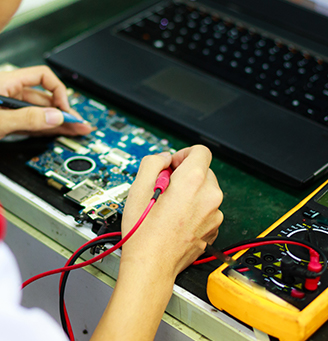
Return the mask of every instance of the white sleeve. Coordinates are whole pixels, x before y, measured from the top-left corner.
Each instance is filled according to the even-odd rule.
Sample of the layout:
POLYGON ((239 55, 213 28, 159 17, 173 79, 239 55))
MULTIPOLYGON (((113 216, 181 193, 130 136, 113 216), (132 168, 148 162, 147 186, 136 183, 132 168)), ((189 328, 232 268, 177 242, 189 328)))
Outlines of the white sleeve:
POLYGON ((20 275, 16 261, 11 251, 7 245, 0 241, 0 325, 1 341, 14 341, 18 340, 31 341, 68 341, 68 338, 56 321, 44 311, 38 308, 25 308, 20 305, 21 297, 21 280, 20 275))

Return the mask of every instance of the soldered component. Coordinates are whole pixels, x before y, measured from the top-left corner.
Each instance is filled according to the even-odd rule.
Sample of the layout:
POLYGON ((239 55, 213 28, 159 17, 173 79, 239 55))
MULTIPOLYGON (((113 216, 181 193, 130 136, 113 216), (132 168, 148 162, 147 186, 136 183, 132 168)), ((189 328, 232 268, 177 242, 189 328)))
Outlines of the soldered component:
POLYGON ((159 148, 155 145, 154 145, 150 147, 149 150, 150 151, 152 152, 158 149, 159 148))
POLYGON ((100 137, 105 137, 106 136, 105 133, 99 130, 97 131, 96 131, 95 135, 99 136, 100 137))
POLYGON ((145 140, 138 136, 134 137, 136 138, 133 138, 131 142, 141 146, 145 144, 146 142, 145 140))
POLYGON ((87 148, 83 146, 77 142, 73 140, 63 136, 61 136, 57 138, 56 141, 65 146, 76 153, 84 155, 90 152, 90 149, 87 148))
POLYGON ((52 187, 53 187, 58 190, 61 191, 64 187, 64 185, 51 178, 47 180, 47 184, 52 187))
POLYGON ((121 172, 119 168, 117 167, 113 167, 111 170, 112 173, 115 174, 121 174, 121 172))
POLYGON ((74 187, 73 186, 72 190, 65 194, 65 198, 66 197, 76 203, 77 203, 86 208, 83 212, 87 212, 94 206, 102 204, 106 202, 115 202, 120 203, 125 200, 129 192, 131 185, 130 183, 124 183, 112 188, 108 189, 104 189, 96 185, 95 183, 88 179, 86 179, 74 187))
POLYGON ((121 202, 127 198, 130 188, 131 187, 124 189, 121 193, 117 194, 115 198, 116 201, 121 202))
POLYGON ((87 179, 81 183, 77 185, 70 191, 64 195, 66 197, 76 203, 81 204, 88 199, 94 196, 95 194, 99 192, 100 188, 97 186, 91 181, 87 179))
POLYGON ((56 146, 56 148, 55 146, 53 150, 54 152, 54 153, 58 154, 62 154, 63 153, 63 149, 60 147, 56 146))
POLYGON ((95 143, 90 143, 88 147, 94 152, 98 154, 102 154, 107 153, 110 149, 111 148, 107 145, 101 142, 101 140, 96 140, 95 143))
POLYGON ((92 99, 88 99, 90 100, 88 101, 90 105, 102 111, 106 111, 107 110, 106 106, 92 99))
POLYGON ((120 185, 107 191, 109 196, 111 200, 119 203, 126 199, 128 195, 131 186, 132 185, 128 183, 124 183, 120 185))
POLYGON ((145 131, 145 132, 141 134, 141 137, 148 142, 152 144, 156 144, 156 143, 158 140, 154 135, 147 131, 145 131))
POLYGON ((131 156, 130 154, 122 150, 117 148, 113 148, 111 151, 112 153, 125 159, 129 159, 131 156))
POLYGON ((46 178, 47 177, 55 179, 57 182, 61 183, 67 187, 68 188, 73 188, 75 185, 75 183, 68 179, 63 176, 62 176, 51 170, 47 171, 45 174, 46 178))
POLYGON ((104 159, 112 164, 113 164, 119 167, 124 166, 124 167, 128 164, 130 163, 129 159, 131 156, 130 154, 118 148, 112 148, 109 153, 105 155, 104 159))
POLYGON ((105 220, 106 219, 115 214, 118 211, 112 209, 108 206, 101 206, 96 212, 96 214, 100 217, 105 220))
POLYGON ((117 210, 116 209, 112 209, 111 207, 105 204, 98 208, 94 207, 87 207, 83 212, 87 214, 87 216, 93 220, 99 219, 104 221, 109 218, 113 216, 117 213, 117 210))
POLYGON ((127 125, 126 123, 119 121, 114 122, 111 126, 113 129, 114 127, 114 130, 120 131, 126 127, 127 125))

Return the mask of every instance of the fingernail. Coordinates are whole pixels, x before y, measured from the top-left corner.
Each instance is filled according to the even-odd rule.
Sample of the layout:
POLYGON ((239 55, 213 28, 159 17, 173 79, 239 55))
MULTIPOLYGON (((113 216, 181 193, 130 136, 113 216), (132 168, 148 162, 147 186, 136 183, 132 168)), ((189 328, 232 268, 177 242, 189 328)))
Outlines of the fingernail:
POLYGON ((47 108, 43 111, 45 111, 45 120, 48 125, 53 125, 55 126, 60 124, 63 123, 63 115, 60 110, 59 110, 52 108, 47 108))
POLYGON ((171 159, 171 153, 169 152, 162 152, 158 154, 158 155, 162 156, 167 159, 171 159))

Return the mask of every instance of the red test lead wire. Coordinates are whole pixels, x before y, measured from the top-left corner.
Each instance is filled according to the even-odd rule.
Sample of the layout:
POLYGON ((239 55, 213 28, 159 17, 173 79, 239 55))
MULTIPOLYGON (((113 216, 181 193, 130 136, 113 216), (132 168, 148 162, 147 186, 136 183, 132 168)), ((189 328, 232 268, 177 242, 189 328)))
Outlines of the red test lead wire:
MULTIPOLYGON (((146 216, 157 199, 159 195, 163 193, 167 188, 170 182, 170 177, 172 173, 172 169, 170 167, 163 170, 159 175, 156 180, 154 188, 155 193, 149 204, 149 209, 147 207, 143 215, 146 216)), ((68 265, 76 253, 80 251, 83 247, 99 239, 115 236, 113 233, 109 233, 101 236, 102 237, 95 238, 91 240, 83 245, 77 250, 75 252, 66 263, 65 265, 68 269, 69 267, 68 265)), ((65 302, 63 307, 65 318, 68 330, 69 336, 71 341, 75 340, 73 332, 66 307, 65 302)), ((60 279, 59 287, 61 287, 64 275, 64 272, 62 272, 60 279)), ((139 219, 142 220, 139 225, 139 221, 138 221, 136 225, 140 226, 141 222, 144 220, 143 216, 139 219)), ((135 226, 133 230, 137 227, 135 226)), ((133 231, 131 235, 135 232, 133 231)), ((104 256, 104 253, 101 255, 104 256)), ((122 243, 123 239, 120 243, 122 243)))
MULTIPOLYGON (((145 210, 135 225, 125 237, 114 246, 97 256, 96 256, 89 260, 81 263, 52 270, 37 275, 27 280, 23 283, 22 288, 39 279, 50 275, 72 270, 86 266, 98 261, 116 250, 122 246, 133 234, 136 231, 150 211, 157 199, 158 195, 152 198, 145 210)), ((160 191, 159 195, 165 191, 169 184, 170 175, 172 174, 171 167, 162 171, 159 175, 156 181, 154 189, 155 192, 160 191)), ((114 236, 113 234, 109 233, 97 237, 89 241, 80 247, 77 251, 78 251, 83 247, 87 245, 92 242, 108 237, 114 236)))
MULTIPOLYGON (((96 256, 89 260, 81 263, 52 270, 39 274, 27 280, 23 283, 22 288, 24 288, 31 283, 41 278, 45 277, 49 275, 56 274, 65 271, 69 271, 83 267, 91 264, 98 261, 113 252, 119 248, 130 238, 140 225, 145 218, 156 201, 155 199, 151 199, 151 200, 144 212, 135 225, 124 238, 112 247, 101 254, 96 256)), ((92 242, 108 237, 112 237, 114 235, 111 233, 105 234, 97 237, 89 241, 81 246, 83 247, 87 245, 92 242)), ((120 232, 117 233, 121 234, 120 232)))
MULTIPOLYGON (((117 237, 121 236, 121 232, 112 232, 93 238, 95 239, 90 240, 77 249, 68 260, 65 265, 65 268, 71 268, 68 265, 77 253, 86 246, 90 244, 95 241, 103 239, 109 237, 117 237)), ((63 302, 63 306, 64 314, 66 322, 70 341, 74 341, 75 339, 72 327, 69 318, 65 303, 66 302, 63 302)), ((64 270, 61 274, 59 285, 59 289, 61 287, 65 271, 64 270)), ((111 249, 107 250, 108 251, 111 249)))
MULTIPOLYGON (((105 238, 110 237, 121 235, 121 232, 104 234, 93 239, 89 241, 83 245, 76 251, 72 255, 65 265, 64 270, 55 273, 62 272, 60 279, 59 287, 61 286, 64 272, 85 266, 93 263, 105 257, 116 250, 120 247, 131 237, 141 224, 145 218, 156 201, 153 197, 150 202, 140 218, 133 228, 129 232, 128 234, 112 247, 101 254, 89 260, 82 263, 69 266, 68 265, 71 260, 75 255, 79 251, 85 246, 91 243, 105 238)), ((74 341, 75 339, 69 318, 66 307, 64 301, 64 314, 68 329, 70 341, 74 341)), ((47 274, 46 273, 35 276, 36 277, 43 275, 47 276, 47 274)), ((34 279, 35 280, 44 277, 44 276, 34 279)))
MULTIPOLYGON (((318 255, 318 253, 313 249, 309 246, 301 242, 302 241, 299 242, 291 240, 284 240, 278 239, 274 240, 263 240, 259 239, 259 241, 250 243, 246 243, 235 247, 225 251, 223 251, 223 254, 228 255, 250 248, 259 246, 277 244, 282 243, 296 245, 301 246, 306 248, 311 252, 312 256, 312 262, 315 263, 315 259, 314 254, 318 255)), ((215 256, 211 256, 209 257, 197 260, 192 263, 192 265, 198 265, 207 263, 219 259, 215 256)), ((319 258, 318 258, 318 262, 319 262, 319 258)), ((316 271, 314 272, 318 272, 320 271, 316 271)))
MULTIPOLYGON (((63 279, 64 272, 69 271, 89 265, 105 257, 119 248, 131 237, 141 224, 146 217, 156 201, 159 195, 163 193, 167 188, 169 184, 172 172, 171 167, 162 171, 159 175, 156 181, 154 189, 155 194, 150 201, 145 210, 135 225, 127 234, 124 238, 112 247, 101 254, 81 263, 68 266, 68 265, 77 252, 79 252, 82 248, 91 243, 108 237, 119 236, 121 235, 121 232, 115 232, 102 235, 95 238, 87 242, 74 252, 70 258, 66 263, 64 267, 48 271, 37 275, 25 281, 22 285, 22 289, 31 283, 37 280, 42 278, 53 274, 62 273, 60 280, 60 286, 63 279)), ((73 331, 71 326, 66 308, 64 303, 64 312, 67 323, 70 340, 74 341, 74 336, 73 331)))

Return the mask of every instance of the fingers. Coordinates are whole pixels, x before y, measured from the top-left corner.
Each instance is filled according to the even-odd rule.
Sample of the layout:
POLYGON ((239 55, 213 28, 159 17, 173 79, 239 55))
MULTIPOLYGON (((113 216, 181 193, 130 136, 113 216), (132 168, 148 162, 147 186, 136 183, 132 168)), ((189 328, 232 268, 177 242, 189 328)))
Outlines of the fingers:
POLYGON ((22 100, 29 103, 44 107, 51 107, 53 106, 52 102, 53 100, 52 96, 47 93, 44 91, 39 90, 31 88, 24 88, 22 92, 22 100))
POLYGON ((3 95, 16 98, 21 97, 22 99, 22 90, 26 87, 31 87, 41 85, 44 89, 49 91, 53 94, 52 105, 66 111, 70 109, 66 92, 66 87, 51 70, 48 66, 36 66, 34 67, 24 68, 11 72, 10 79, 5 82, 4 87, 5 91, 3 95))
POLYGON ((177 274, 189 265, 203 253, 207 243, 212 244, 218 235, 218 229, 223 220, 223 215, 219 208, 223 196, 215 175, 209 167, 211 162, 211 153, 206 147, 198 145, 181 150, 172 156, 163 154, 144 158, 142 162, 136 179, 131 188, 124 210, 122 225, 123 236, 130 230, 142 213, 150 199, 156 178, 161 171, 171 165, 174 170, 171 178, 171 182, 168 188, 162 195, 149 213, 136 233, 124 246, 122 256, 125 261, 132 262, 139 259, 144 261, 144 249, 150 255, 155 265, 160 261, 160 267, 172 270, 172 273, 177 274), (157 253, 165 256, 158 260, 157 253))
POLYGON ((208 239, 210 240, 207 241, 207 244, 212 245, 215 241, 217 238, 219 233, 219 229, 216 229, 216 230, 212 237, 208 239))
POLYGON ((19 69, 8 73, 4 72, 0 74, 0 94, 6 96, 32 103, 38 106, 47 107, 45 108, 40 108, 13 110, 1 111, 0 124, 0 138, 12 132, 27 132, 31 135, 41 135, 62 134, 71 136, 82 135, 86 135, 94 130, 90 125, 77 123, 71 124, 63 124, 63 114, 58 110, 50 109, 50 107, 58 108, 69 113, 78 118, 83 119, 78 113, 70 108, 67 96, 66 87, 50 69, 48 66, 37 66, 28 68, 19 69), (40 85, 51 94, 32 88, 40 85))
POLYGON ((216 209, 216 211, 208 222, 209 226, 207 233, 206 233, 202 236, 199 238, 211 245, 212 244, 213 244, 216 239, 218 235, 219 226, 222 224, 224 217, 222 212, 218 209, 216 209))
POLYGON ((62 114, 60 110, 52 108, 47 108, 29 107, 16 110, 0 110, 0 138, 2 138, 8 134, 13 132, 20 131, 39 131, 53 128, 62 124, 64 119, 62 114))
MULTIPOLYGON (((22 94, 22 100, 29 103, 34 104, 37 106, 46 107, 56 107, 53 103, 53 99, 52 95, 49 95, 49 93, 41 90, 39 90, 32 88, 24 88, 22 94)), ((68 109, 70 110, 63 110, 68 112, 74 116, 78 118, 83 119, 81 115, 77 113, 74 109, 70 108, 68 109)))
POLYGON ((208 182, 214 186, 218 187, 219 188, 220 188, 217 177, 216 176, 212 170, 212 169, 209 168, 207 174, 207 178, 208 182))
POLYGON ((200 169, 205 173, 209 167, 212 159, 212 155, 209 149, 202 145, 196 145, 191 147, 183 149, 174 154, 172 161, 172 165, 174 169, 178 168, 182 164, 186 167, 192 169, 196 167, 200 169))
POLYGON ((208 169, 206 184, 202 188, 203 194, 202 198, 206 197, 206 201, 201 208, 201 211, 206 212, 207 209, 207 222, 208 227, 203 235, 197 234, 199 238, 200 238, 209 244, 213 243, 217 237, 218 233, 218 229, 222 222, 224 218, 223 213, 219 209, 222 203, 223 199, 223 194, 220 188, 215 175, 211 169, 208 169))
MULTIPOLYGON (((29 103, 32 103, 39 106, 46 107, 50 107, 54 106, 53 103, 53 98, 47 93, 46 92, 31 88, 24 88, 22 96, 22 100, 29 103)), ((82 116, 73 109, 69 108, 69 110, 67 110, 67 112, 78 118, 84 120, 82 116)))
POLYGON ((66 123, 54 128, 50 128, 45 130, 35 131, 20 130, 15 132, 16 133, 32 136, 46 136, 59 135, 74 136, 87 135, 91 132, 97 129, 87 124, 76 123, 70 124, 72 123, 64 124, 66 123))
POLYGON ((140 165, 138 173, 135 182, 137 187, 141 187, 144 189, 153 188, 156 180, 160 172, 170 166, 172 160, 172 156, 169 152, 165 152, 160 154, 149 156, 144 157, 140 165))

